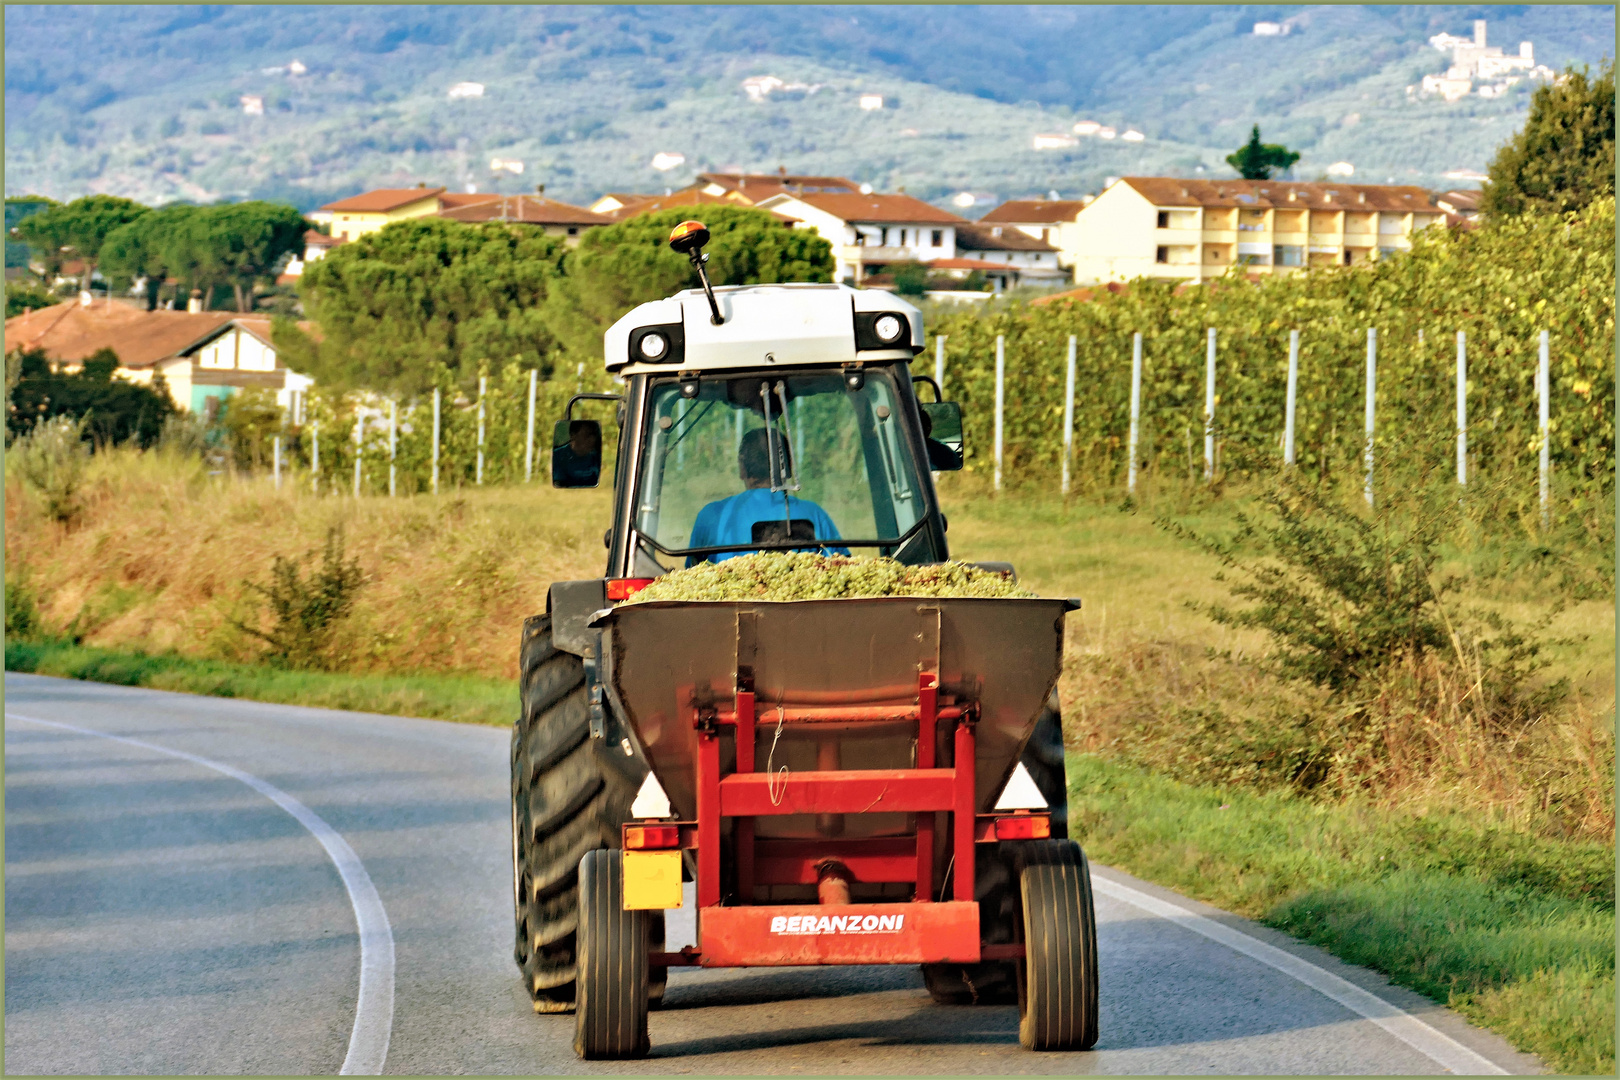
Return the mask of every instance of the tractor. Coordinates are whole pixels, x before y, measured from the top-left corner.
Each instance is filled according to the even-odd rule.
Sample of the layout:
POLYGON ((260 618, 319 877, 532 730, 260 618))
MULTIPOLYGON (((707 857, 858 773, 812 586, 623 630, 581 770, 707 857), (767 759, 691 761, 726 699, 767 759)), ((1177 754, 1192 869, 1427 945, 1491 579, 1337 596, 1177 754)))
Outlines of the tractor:
MULTIPOLYGON (((584 1059, 629 1059, 649 1052, 648 1013, 662 1000, 670 967, 919 964, 928 993, 941 1004, 1018 1004, 1020 1043, 1031 1050, 1088 1050, 1097 1040, 1098 991, 1095 923, 1087 858, 1067 834, 1067 799, 1057 693, 1065 619, 1078 600, 885 596, 855 599, 625 601, 670 571, 749 553, 798 551, 883 557, 918 566, 948 561, 947 526, 932 478, 963 465, 962 414, 932 379, 909 370, 925 339, 921 312, 893 294, 829 283, 711 287, 703 263, 704 226, 685 221, 669 241, 693 263, 701 286, 636 307, 605 332, 605 363, 623 392, 574 395, 553 431, 551 470, 556 487, 594 487, 602 481, 602 423, 583 415, 594 400, 610 403, 618 434, 604 576, 550 585, 545 614, 526 619, 521 636, 521 710, 511 741, 514 955, 537 1013, 575 1012, 575 1050, 584 1059), (663 913, 682 904, 685 881, 695 891, 697 944, 667 951, 663 913)), ((1012 576, 1009 564, 976 564, 1012 576)))

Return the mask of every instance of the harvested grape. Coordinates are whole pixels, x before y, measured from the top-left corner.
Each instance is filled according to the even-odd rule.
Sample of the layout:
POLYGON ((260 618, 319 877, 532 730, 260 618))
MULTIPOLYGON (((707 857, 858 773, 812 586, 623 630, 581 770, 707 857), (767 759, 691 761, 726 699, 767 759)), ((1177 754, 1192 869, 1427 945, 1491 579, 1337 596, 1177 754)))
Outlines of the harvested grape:
POLYGON ((779 601, 900 596, 925 597, 1035 598, 1036 594, 1016 583, 1010 576, 957 561, 910 567, 891 558, 866 559, 801 552, 753 554, 673 571, 633 595, 626 603, 658 601, 779 601))

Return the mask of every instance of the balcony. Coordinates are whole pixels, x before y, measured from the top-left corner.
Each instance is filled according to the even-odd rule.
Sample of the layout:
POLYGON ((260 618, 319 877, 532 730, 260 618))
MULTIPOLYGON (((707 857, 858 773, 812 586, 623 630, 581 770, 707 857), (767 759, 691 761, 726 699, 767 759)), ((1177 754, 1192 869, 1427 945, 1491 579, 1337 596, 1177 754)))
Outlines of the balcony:
POLYGON ((939 253, 927 256, 923 255, 918 249, 906 246, 848 245, 842 245, 837 250, 837 257, 848 262, 877 263, 908 261, 924 261, 929 258, 942 257, 939 253))

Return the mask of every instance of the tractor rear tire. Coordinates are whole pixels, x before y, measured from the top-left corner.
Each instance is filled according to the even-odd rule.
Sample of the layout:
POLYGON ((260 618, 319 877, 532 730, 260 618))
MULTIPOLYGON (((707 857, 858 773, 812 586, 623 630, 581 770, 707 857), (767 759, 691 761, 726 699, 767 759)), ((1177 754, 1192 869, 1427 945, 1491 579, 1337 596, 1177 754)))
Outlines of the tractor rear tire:
POLYGON ((1090 1050, 1098 1039, 1098 975, 1095 915, 1087 860, 1078 845, 1065 841, 1050 843, 1050 850, 1028 852, 1036 858, 1020 872, 1022 935, 1027 955, 1019 965, 1020 1043, 1029 1050, 1090 1050), (1055 850, 1060 842, 1066 851, 1055 850))
POLYGON ((590 737, 583 660, 553 646, 550 616, 536 616, 524 622, 520 668, 521 715, 512 735, 511 759, 515 921, 515 957, 537 1013, 561 1013, 575 1008, 579 866, 586 852, 620 846, 620 824, 627 819, 640 778, 629 777, 620 764, 609 764, 603 743, 590 737))
POLYGON ((578 974, 576 984, 576 1031, 574 1045, 577 1054, 584 1060, 618 1060, 643 1057, 648 1053, 649 964, 650 915, 642 910, 623 909, 623 866, 619 851, 593 850, 583 855, 578 872, 578 974))
MULTIPOLYGON (((1003 944, 1015 942, 1019 919, 1018 866, 1014 865, 1015 850, 1028 842, 976 846, 975 897, 980 906, 981 941, 1003 944)), ((924 982, 933 1000, 939 1004, 1012 1005, 1017 999, 1017 967, 1012 961, 991 961, 972 964, 922 964, 924 982)), ((1067 838, 1067 794, 1063 741, 1058 700, 1055 690, 1035 726, 1020 758, 1049 806, 1052 838, 1067 838)))

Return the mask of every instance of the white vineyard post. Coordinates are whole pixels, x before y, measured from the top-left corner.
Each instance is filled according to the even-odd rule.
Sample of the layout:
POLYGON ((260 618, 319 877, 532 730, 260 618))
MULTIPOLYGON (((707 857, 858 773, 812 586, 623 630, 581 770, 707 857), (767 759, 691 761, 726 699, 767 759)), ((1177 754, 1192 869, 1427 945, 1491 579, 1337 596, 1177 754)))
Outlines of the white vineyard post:
POLYGON ((1364 497, 1369 506, 1374 505, 1374 474, 1375 394, 1376 380, 1377 333, 1376 328, 1367 328, 1365 411, 1365 447, 1364 452, 1365 476, 1364 497))
POLYGON ((281 484, 281 448, 282 438, 279 434, 273 437, 273 480, 275 489, 279 491, 281 484))
POLYGON ((1284 463, 1291 466, 1296 464, 1295 437, 1296 425, 1298 362, 1300 334, 1296 328, 1290 332, 1286 390, 1284 447, 1284 463))
POLYGON ((994 441, 993 452, 994 456, 993 487, 997 492, 1002 488, 1004 429, 1005 352, 1004 347, 1004 335, 998 334, 996 340, 994 423, 994 441))
POLYGON ((389 494, 391 498, 397 496, 397 400, 390 400, 389 434, 389 494))
POLYGON ((1550 358, 1549 331, 1540 331, 1537 385, 1539 400, 1539 495, 1542 530, 1547 530, 1551 525, 1550 504, 1550 358))
POLYGON ((487 376, 480 376, 479 385, 479 393, 477 409, 477 441, 475 475, 475 485, 482 485, 484 468, 485 422, 485 397, 487 386, 487 376))
POLYGON ((1457 433, 1456 456, 1457 481, 1461 487, 1467 484, 1467 420, 1466 337, 1464 331, 1458 331, 1456 335, 1457 352, 1456 357, 1456 423, 1457 433))
POLYGON ((535 446, 536 400, 538 371, 532 368, 529 373, 526 437, 526 451, 525 482, 531 482, 532 476, 535 446))
POLYGON ((356 447, 353 482, 353 493, 357 499, 360 495, 363 456, 364 414, 357 412, 356 420, 355 439, 356 447))
POLYGON ((945 360, 945 345, 947 336, 941 335, 935 337, 936 346, 935 353, 935 381, 939 389, 940 400, 944 400, 945 360))
POLYGON ((1217 338, 1216 329, 1211 327, 1207 329, 1206 360, 1204 475, 1205 482, 1212 482, 1214 475, 1215 430, 1214 419, 1216 403, 1216 372, 1217 338))
POLYGON ((431 489, 433 494, 437 495, 439 491, 439 452, 441 421, 441 391, 437 386, 434 390, 432 412, 431 471, 431 489))
POLYGON ((1130 422, 1128 444, 1129 459, 1128 464, 1127 485, 1128 493, 1134 495, 1137 486, 1138 454, 1140 431, 1140 410, 1143 345, 1142 333, 1138 332, 1133 335, 1131 389, 1130 402, 1130 422))
POLYGON ((319 451, 319 424, 317 419, 312 425, 312 492, 318 494, 319 490, 320 462, 319 451))
POLYGON ((794 437, 793 462, 804 462, 804 443, 805 435, 804 422, 801 398, 796 397, 789 403, 792 411, 792 425, 794 437))
POLYGON ((1061 493, 1066 495, 1070 492, 1073 443, 1073 428, 1074 418, 1077 335, 1069 335, 1068 342, 1065 391, 1062 468, 1061 469, 1061 493))
POLYGON ((583 376, 584 364, 581 360, 577 365, 577 388, 576 392, 584 393, 583 382, 583 376))

